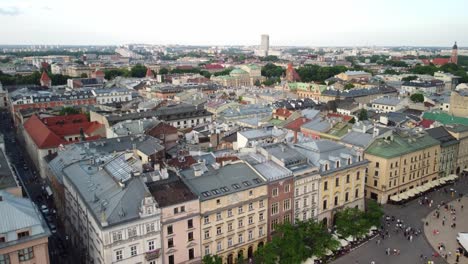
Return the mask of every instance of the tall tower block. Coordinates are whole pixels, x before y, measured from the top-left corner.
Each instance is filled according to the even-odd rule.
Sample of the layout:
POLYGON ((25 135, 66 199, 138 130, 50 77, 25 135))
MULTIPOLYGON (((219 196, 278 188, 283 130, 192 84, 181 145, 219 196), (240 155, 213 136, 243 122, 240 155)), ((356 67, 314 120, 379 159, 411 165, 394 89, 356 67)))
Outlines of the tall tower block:
POLYGON ((455 42, 452 48, 451 59, 450 57, 450 62, 456 64, 458 63, 458 49, 457 42, 455 42))

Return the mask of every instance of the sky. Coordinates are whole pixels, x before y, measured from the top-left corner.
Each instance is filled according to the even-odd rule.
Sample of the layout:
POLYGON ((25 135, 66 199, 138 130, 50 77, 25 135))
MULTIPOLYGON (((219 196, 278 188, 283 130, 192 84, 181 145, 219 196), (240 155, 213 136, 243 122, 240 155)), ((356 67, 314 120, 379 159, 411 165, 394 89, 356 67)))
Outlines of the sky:
POLYGON ((0 0, 0 44, 103 45, 115 45, 133 43, 199 45, 260 45, 260 34, 269 34, 271 46, 452 46, 454 41, 458 41, 459 46, 468 46, 468 0, 293 0, 237 0, 231 1, 219 0, 26 0, 0 0))

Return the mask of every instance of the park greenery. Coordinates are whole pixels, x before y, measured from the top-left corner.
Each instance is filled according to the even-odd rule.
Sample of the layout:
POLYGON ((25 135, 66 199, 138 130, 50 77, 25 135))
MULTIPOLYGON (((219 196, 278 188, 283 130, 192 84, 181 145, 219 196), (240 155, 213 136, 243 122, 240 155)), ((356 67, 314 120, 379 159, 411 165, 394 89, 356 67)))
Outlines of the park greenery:
POLYGON ((300 67, 296 70, 300 77, 303 82, 317 82, 324 83, 325 80, 338 74, 346 71, 348 69, 344 66, 341 66, 323 67, 316 65, 305 65, 302 67, 300 67))
POLYGON ((266 56, 259 59, 262 61, 276 62, 280 60, 279 59, 277 56, 271 55, 266 56))
POLYGON ((359 113, 358 112, 358 117, 359 121, 368 120, 368 113, 366 109, 361 109, 359 113))
POLYGON ((403 77, 402 80, 403 81, 410 81, 417 80, 418 78, 418 77, 414 75, 410 75, 410 76, 403 77))
MULTIPOLYGON (((0 71, 0 83, 5 86, 16 85, 40 85, 40 80, 42 73, 38 71, 34 71, 31 75, 13 75, 5 74, 0 71)), ((52 74, 49 71, 48 74, 51 80, 53 85, 62 85, 66 84, 68 79, 72 77, 67 75, 57 74, 52 74)))
POLYGON ((455 75, 461 77, 460 83, 468 82, 468 75, 466 71, 462 66, 455 64, 449 63, 438 67, 432 64, 428 65, 417 65, 409 71, 412 73, 417 74, 421 74, 434 75, 435 72, 440 71, 450 73, 455 75))

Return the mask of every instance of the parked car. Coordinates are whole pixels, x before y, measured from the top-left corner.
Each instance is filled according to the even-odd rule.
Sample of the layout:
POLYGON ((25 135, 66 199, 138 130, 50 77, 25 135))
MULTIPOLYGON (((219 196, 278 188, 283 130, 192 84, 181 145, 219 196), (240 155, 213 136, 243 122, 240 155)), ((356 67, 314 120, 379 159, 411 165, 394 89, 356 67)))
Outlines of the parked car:
POLYGON ((51 232, 55 234, 57 231, 56 226, 55 225, 51 223, 49 226, 51 231, 51 232))
POLYGON ((46 215, 49 214, 50 211, 49 210, 47 206, 46 205, 42 205, 41 208, 41 212, 46 215))

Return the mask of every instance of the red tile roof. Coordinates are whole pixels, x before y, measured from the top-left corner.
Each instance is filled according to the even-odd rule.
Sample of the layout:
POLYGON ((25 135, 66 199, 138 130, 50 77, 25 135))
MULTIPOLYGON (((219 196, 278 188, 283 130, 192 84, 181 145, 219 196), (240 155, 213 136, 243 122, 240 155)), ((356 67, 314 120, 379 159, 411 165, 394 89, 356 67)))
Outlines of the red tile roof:
POLYGON ((222 65, 218 64, 207 64, 206 66, 205 64, 205 69, 212 70, 220 69, 224 69, 224 67, 222 65))
POLYGON ((430 128, 433 123, 435 122, 434 120, 424 119, 419 123, 419 126, 422 126, 424 128, 430 128))
POLYGON ((278 108, 277 110, 276 108, 275 115, 279 116, 283 116, 287 118, 288 117, 292 114, 292 112, 285 108, 278 108))
MULTIPOLYGON (((79 135, 82 129, 85 135, 89 135, 93 132, 102 127, 102 124, 95 122, 88 122, 86 116, 82 114, 77 114, 77 115, 46 117, 41 120, 37 115, 34 115, 25 122, 24 127, 26 131, 33 140, 37 147, 41 149, 53 148, 57 147, 61 144, 67 144, 72 142, 65 140, 64 136, 79 135)), ((91 140, 100 138, 100 135, 94 135, 85 139, 87 140, 91 140)))
POLYGON ((312 120, 304 117, 301 117, 291 122, 285 126, 285 128, 293 131, 300 132, 300 128, 302 125, 311 121, 312 120))
POLYGON ((40 79, 42 81, 49 82, 51 80, 45 71, 43 71, 43 72, 40 79))
POLYGON ((449 63, 450 62, 450 58, 434 58, 432 61, 433 64, 438 65, 444 65, 449 63))
POLYGON ((344 122, 348 122, 353 118, 352 116, 344 115, 337 113, 331 113, 327 114, 327 117, 332 118, 342 118, 343 123, 344 122))
POLYGON ((147 68, 146 75, 147 78, 154 78, 154 75, 150 68, 147 68))
POLYGON ((187 156, 172 158, 172 159, 168 161, 168 165, 172 167, 182 169, 186 169, 190 168, 190 166, 198 162, 192 157, 191 155, 187 156))

